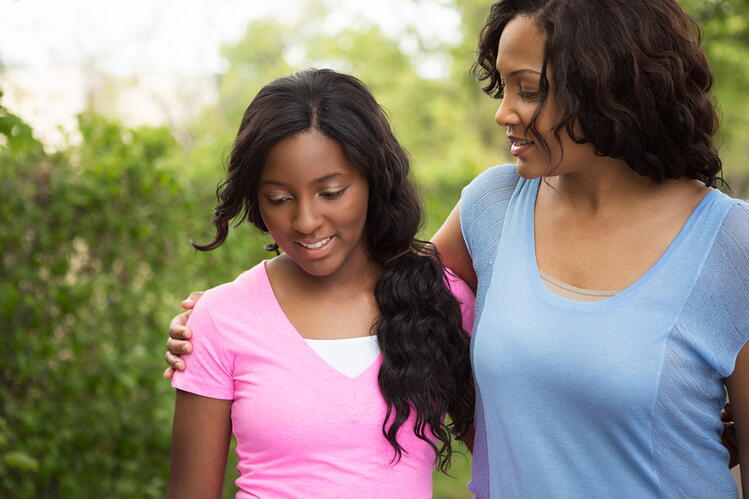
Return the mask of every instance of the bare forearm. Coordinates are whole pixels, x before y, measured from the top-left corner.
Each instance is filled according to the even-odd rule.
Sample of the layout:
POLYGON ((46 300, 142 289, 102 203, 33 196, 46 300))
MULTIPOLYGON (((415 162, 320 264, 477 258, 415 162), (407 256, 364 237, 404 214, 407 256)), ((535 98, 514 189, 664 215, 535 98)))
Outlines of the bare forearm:
POLYGON ((460 224, 460 208, 457 204, 444 223, 432 238, 432 242, 434 243, 441 255, 443 263, 468 284, 475 293, 477 283, 477 278, 473 267, 472 262, 464 241, 460 224))
POLYGON ((744 497, 749 497, 749 344, 742 349, 737 358, 734 371, 727 379, 726 383, 730 400, 735 423, 734 423, 739 460, 741 464, 742 489, 744 497))
POLYGON ((167 499, 220 498, 222 490, 231 431, 230 416, 231 401, 211 399, 178 390, 174 418, 167 499))

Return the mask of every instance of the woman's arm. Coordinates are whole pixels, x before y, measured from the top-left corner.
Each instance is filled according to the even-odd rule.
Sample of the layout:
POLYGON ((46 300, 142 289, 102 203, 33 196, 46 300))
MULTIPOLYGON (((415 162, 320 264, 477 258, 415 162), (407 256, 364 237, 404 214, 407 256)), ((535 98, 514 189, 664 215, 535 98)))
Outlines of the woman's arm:
POLYGON ((177 390, 172 437, 169 478, 167 498, 184 499, 220 498, 222 491, 231 433, 231 421, 230 416, 231 400, 222 400, 205 397, 181 390, 177 390))
MULTIPOLYGON (((749 343, 739 353, 733 373, 728 377, 726 382, 733 415, 739 457, 739 461, 743 463, 749 463, 749 343)), ((749 465, 744 464, 741 470, 743 497, 749 497, 749 465)))
POLYGON ((477 278, 473 267, 471 258, 463 238, 460 221, 460 206, 458 202, 446 220, 433 237, 432 240, 441 255, 444 266, 450 269, 468 284, 475 293, 477 285, 477 278))
POLYGON ((165 361, 169 366, 164 372, 163 376, 166 378, 172 378, 175 370, 184 370, 184 363, 180 359, 180 355, 191 353, 192 349, 192 345, 190 339, 192 335, 190 329, 186 326, 192 309, 205 292, 191 292, 187 299, 181 301, 181 306, 187 310, 177 315, 171 320, 169 328, 169 338, 167 341, 167 351, 165 355, 165 361))

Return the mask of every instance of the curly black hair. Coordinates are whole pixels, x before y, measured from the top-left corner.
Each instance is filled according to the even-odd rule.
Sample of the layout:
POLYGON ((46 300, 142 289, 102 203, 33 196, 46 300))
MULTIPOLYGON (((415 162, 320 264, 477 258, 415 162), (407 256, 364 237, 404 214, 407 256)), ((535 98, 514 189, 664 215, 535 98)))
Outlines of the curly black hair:
POLYGON ((473 423, 474 389, 469 356, 469 338, 463 330, 459 304, 451 292, 438 252, 430 243, 415 239, 422 220, 422 209, 416 189, 410 180, 408 155, 393 135, 385 113, 361 81, 351 76, 324 69, 309 69, 275 80, 261 89, 245 112, 230 156, 227 175, 217 190, 218 202, 213 220, 216 230, 215 239, 206 245, 193 244, 199 250, 212 250, 225 242, 232 220, 238 225, 247 220, 263 231, 268 231, 261 217, 256 191, 269 150, 282 140, 314 129, 341 144, 349 160, 364 172, 369 188, 368 212, 364 232, 370 256, 384 268, 375 286, 375 296, 380 314, 375 326, 383 359, 378 378, 380 390, 388 408, 381 431, 394 449, 394 460, 399 460, 404 450, 397 441, 397 433, 411 414, 415 415, 414 432, 435 450, 440 469, 446 472, 451 456, 451 434, 463 439, 473 423), (446 423, 445 414, 450 414, 451 422, 446 423))
POLYGON ((707 60, 700 47, 701 33, 697 23, 672 0, 503 0, 493 4, 486 22, 481 31, 477 55, 472 71, 479 81, 488 80, 482 90, 496 98, 503 97, 503 84, 496 68, 498 43, 505 26, 517 16, 529 16, 546 36, 539 103, 528 129, 548 151, 548 146, 535 126, 535 122, 549 94, 549 79, 554 84, 554 95, 562 110, 562 116, 552 129, 558 142, 563 131, 578 143, 591 143, 599 155, 623 159, 633 170, 658 182, 665 179, 694 178, 712 187, 722 182, 721 173, 723 167, 713 140, 720 122, 710 92, 713 79, 707 60), (573 129, 578 123, 583 136, 576 136, 573 129))

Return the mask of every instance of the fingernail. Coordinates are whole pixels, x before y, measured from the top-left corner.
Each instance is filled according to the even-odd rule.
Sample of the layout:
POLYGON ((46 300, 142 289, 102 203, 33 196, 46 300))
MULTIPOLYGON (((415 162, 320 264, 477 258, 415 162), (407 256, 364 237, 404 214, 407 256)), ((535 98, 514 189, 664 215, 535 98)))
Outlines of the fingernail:
POLYGON ((190 353, 192 352, 192 348, 191 344, 187 344, 186 346, 185 344, 185 352, 189 354, 190 353))
POLYGON ((171 378, 171 368, 168 368, 164 371, 163 376, 163 377, 168 379, 171 378))
POLYGON ((176 369, 181 370, 185 369, 184 368, 184 364, 181 362, 179 362, 175 364, 176 369))
POLYGON ((192 334, 191 329, 187 328, 186 328, 184 332, 185 339, 186 338, 191 338, 192 334))

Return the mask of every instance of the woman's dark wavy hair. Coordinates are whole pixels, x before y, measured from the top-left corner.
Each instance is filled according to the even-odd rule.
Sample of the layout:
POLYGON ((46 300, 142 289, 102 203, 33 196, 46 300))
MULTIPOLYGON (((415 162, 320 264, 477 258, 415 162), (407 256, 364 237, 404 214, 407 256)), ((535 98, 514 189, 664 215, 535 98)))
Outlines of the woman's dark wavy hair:
POLYGON ((562 116, 552 129, 558 142, 563 131, 578 143, 591 143, 599 155, 623 159, 636 172, 657 182, 685 177, 699 180, 712 188, 722 181, 721 174, 722 164, 713 141, 719 121, 710 93, 713 78, 707 61, 700 47, 701 35, 698 25, 672 0, 503 0, 493 4, 480 36, 477 58, 472 70, 479 81, 487 81, 482 90, 499 99, 505 88, 495 66, 499 39, 506 25, 517 16, 529 16, 546 36, 539 104, 527 128, 548 151, 548 146, 536 127, 536 121, 549 94, 548 68, 554 85, 554 95, 562 110, 562 116), (582 128, 582 137, 577 137, 573 131, 576 123, 582 128))
POLYGON ((214 240, 205 245, 193 245, 199 250, 212 250, 225 242, 232 220, 237 226, 247 219, 262 231, 268 231, 261 217, 256 191, 269 150, 282 140, 315 129, 341 144, 350 161, 364 172, 369 188, 368 211, 364 230, 370 256, 384 268, 374 289, 380 315, 375 326, 383 361, 379 373, 379 388, 388 408, 381 431, 394 449, 394 460, 399 460, 405 449, 398 443, 397 432, 411 415, 415 416, 415 435, 430 444, 437 454, 440 469, 447 470, 452 452, 450 433, 460 438, 465 436, 473 421, 474 390, 469 359, 469 338, 463 330, 459 304, 449 290, 439 255, 432 244, 414 239, 422 221, 422 210, 417 193, 409 178, 409 158, 392 133, 384 112, 363 84, 356 78, 324 69, 309 69, 275 80, 260 90, 245 112, 230 156, 227 175, 217 191, 218 201, 213 220, 217 232, 214 240), (449 413, 453 422, 446 423, 444 417, 449 413))

